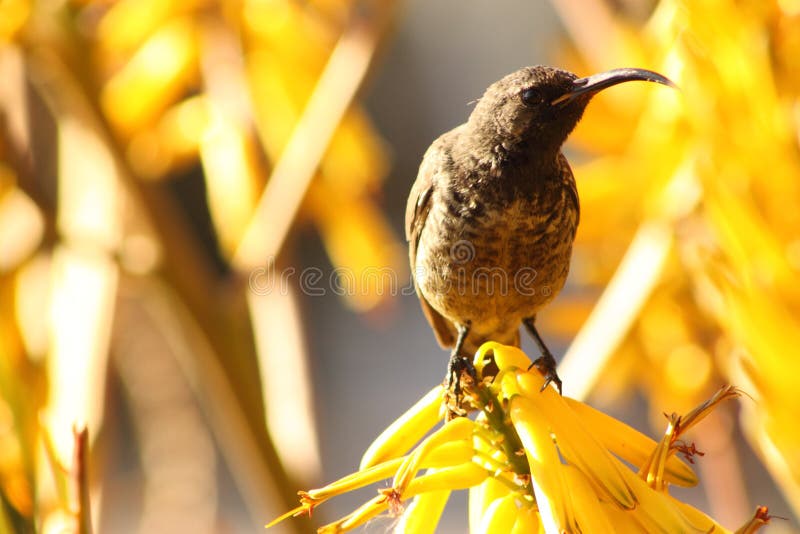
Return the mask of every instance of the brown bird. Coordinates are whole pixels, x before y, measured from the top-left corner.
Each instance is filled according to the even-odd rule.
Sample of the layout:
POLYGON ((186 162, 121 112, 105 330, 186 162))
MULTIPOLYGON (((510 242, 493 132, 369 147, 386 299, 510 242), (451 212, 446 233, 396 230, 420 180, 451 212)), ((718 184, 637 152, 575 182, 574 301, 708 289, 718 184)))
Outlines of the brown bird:
POLYGON ((435 139, 425 154, 407 203, 405 225, 416 289, 423 310, 442 348, 452 348, 448 369, 448 388, 454 392, 458 404, 462 371, 475 375, 470 356, 481 344, 489 340, 519 346, 519 326, 523 323, 538 345, 542 356, 533 363, 546 376, 545 386, 552 382, 561 390, 555 360, 535 328, 536 314, 557 295, 566 282, 580 211, 574 176, 561 148, 593 95, 602 90, 625 81, 643 80, 674 86, 670 80, 650 70, 627 68, 617 69, 583 78, 557 68, 538 66, 523 68, 490 85, 465 123, 435 139))

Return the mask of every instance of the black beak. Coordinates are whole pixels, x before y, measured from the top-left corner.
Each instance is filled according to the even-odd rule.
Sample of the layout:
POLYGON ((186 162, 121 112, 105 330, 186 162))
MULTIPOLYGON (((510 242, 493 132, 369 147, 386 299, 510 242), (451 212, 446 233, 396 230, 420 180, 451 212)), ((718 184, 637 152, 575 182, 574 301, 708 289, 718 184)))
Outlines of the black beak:
POLYGON ((592 95, 606 88, 622 83, 632 81, 648 81, 663 84, 674 88, 678 88, 672 81, 662 75, 652 71, 644 69, 632 68, 619 68, 582 78, 576 79, 571 90, 552 101, 551 105, 565 104, 573 100, 580 95, 592 95))

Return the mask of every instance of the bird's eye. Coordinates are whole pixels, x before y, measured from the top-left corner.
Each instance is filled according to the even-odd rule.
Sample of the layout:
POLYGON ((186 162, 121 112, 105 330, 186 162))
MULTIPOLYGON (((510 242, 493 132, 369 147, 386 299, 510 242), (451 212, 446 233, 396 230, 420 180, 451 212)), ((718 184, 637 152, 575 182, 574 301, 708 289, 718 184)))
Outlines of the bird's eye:
POLYGON ((528 88, 520 91, 520 97, 524 105, 531 107, 536 105, 541 102, 541 96, 537 90, 532 88, 528 88))

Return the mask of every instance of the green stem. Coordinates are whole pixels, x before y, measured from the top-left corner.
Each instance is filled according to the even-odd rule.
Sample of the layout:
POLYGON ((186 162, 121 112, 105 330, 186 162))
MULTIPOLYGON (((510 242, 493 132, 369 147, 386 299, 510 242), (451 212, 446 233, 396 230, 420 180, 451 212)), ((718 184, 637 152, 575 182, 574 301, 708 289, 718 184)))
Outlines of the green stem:
MULTIPOLYGON (((474 388, 479 407, 485 415, 489 426, 502 437, 501 447, 507 459, 507 463, 513 472, 522 478, 530 476, 530 468, 525 455, 520 455, 519 452, 525 450, 516 431, 510 421, 505 410, 489 387, 481 383, 474 388)), ((526 483, 522 488, 533 496, 530 483, 526 483)))

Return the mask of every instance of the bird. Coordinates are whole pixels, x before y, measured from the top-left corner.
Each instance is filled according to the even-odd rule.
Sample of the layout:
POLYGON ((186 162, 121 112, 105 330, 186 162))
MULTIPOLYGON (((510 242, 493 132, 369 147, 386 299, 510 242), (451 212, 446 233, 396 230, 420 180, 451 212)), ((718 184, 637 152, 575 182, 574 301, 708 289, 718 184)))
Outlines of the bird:
POLYGON ((556 361, 534 325, 538 314, 560 292, 568 276, 573 243, 580 218, 580 204, 573 172, 561 149, 594 94, 620 83, 639 80, 675 87, 672 81, 655 71, 637 68, 620 68, 581 78, 571 72, 554 67, 538 65, 521 68, 489 86, 464 123, 438 137, 425 152, 406 204, 405 229, 415 290, 424 313, 441 347, 451 349, 446 382, 458 405, 463 372, 476 379, 471 355, 486 341, 519 346, 521 324, 529 332, 542 355, 532 363, 545 377, 543 389, 552 383, 561 392, 562 382, 556 371, 556 361))

